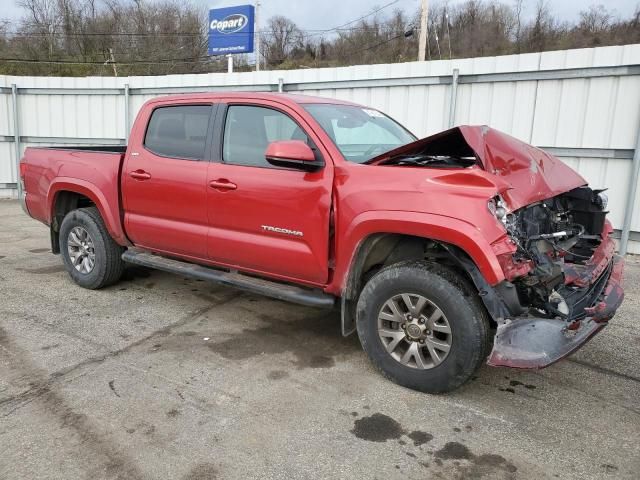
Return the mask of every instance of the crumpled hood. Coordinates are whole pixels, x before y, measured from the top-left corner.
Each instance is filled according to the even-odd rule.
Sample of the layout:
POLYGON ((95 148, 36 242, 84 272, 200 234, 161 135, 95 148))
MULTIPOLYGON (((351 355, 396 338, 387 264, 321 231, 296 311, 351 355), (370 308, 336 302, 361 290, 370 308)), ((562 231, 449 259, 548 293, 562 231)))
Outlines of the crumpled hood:
POLYGON ((368 163, 376 164, 394 156, 421 151, 430 151, 433 145, 433 154, 465 155, 465 153, 475 153, 484 170, 500 178, 510 186, 502 195, 511 209, 515 210, 535 202, 546 199, 587 184, 584 178, 557 158, 540 149, 525 143, 511 136, 486 126, 460 126, 425 138, 383 154, 368 163))

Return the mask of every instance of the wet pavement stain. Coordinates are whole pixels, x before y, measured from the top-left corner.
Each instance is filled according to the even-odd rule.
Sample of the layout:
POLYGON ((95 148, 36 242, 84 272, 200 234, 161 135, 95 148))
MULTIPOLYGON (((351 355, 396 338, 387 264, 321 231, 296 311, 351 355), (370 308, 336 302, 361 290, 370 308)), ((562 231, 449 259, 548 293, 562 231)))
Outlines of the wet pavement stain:
POLYGON ((18 269, 18 270, 33 274, 49 274, 66 271, 64 265, 54 265, 52 266, 43 267, 37 268, 32 268, 18 269))
POLYGON ((253 329, 246 328, 240 333, 232 336, 223 341, 207 344, 210 350, 227 359, 236 361, 249 359, 256 356, 265 355, 292 354, 295 358, 293 362, 298 369, 313 368, 332 368, 336 362, 336 357, 351 355, 360 351, 357 339, 353 337, 345 338, 340 335, 340 316, 333 313, 320 316, 307 316, 291 321, 287 321, 267 315, 260 315, 260 319, 267 325, 253 329))
POLYGON ((433 454, 436 459, 434 463, 439 466, 443 466, 445 461, 453 460, 452 464, 457 473, 459 478, 483 478, 501 472, 509 478, 514 478, 518 468, 500 455, 494 454, 487 454, 477 455, 473 454, 469 448, 463 444, 458 442, 447 442, 443 448, 433 454))
POLYGON ((435 452, 435 457, 445 460, 456 459, 470 459, 472 455, 469 449, 464 445, 458 442, 447 442, 443 448, 435 452))
POLYGON ((517 380, 511 380, 509 383, 511 387, 522 386, 526 388, 527 389, 536 389, 536 387, 535 385, 527 384, 517 380))
POLYGON ((405 433, 401 425, 394 419, 386 415, 378 413, 374 413, 373 415, 355 420, 354 427, 351 431, 358 438, 369 441, 382 443, 394 439, 399 439, 405 433))
POLYGON ((414 446, 420 446, 425 444, 429 442, 433 439, 433 435, 429 433, 420 431, 412 431, 407 435, 413 442, 414 446))
POLYGON ((189 337, 196 336, 197 334, 197 332, 191 331, 183 331, 185 332, 181 332, 177 333, 178 336, 185 337, 189 337))
POLYGON ((267 374, 267 378, 271 380, 280 380, 289 377, 289 373, 283 370, 273 370, 275 371, 271 371, 267 374))
POLYGON ((183 477, 183 480, 213 480, 217 479, 219 474, 217 468, 212 464, 207 463, 203 463, 195 466, 187 475, 183 477))
POLYGON ((166 413, 167 417, 172 418, 178 417, 180 414, 181 413, 179 409, 173 408, 166 413))
POLYGON ((32 249, 28 251, 31 253, 41 253, 50 252, 50 249, 48 248, 38 248, 36 249, 32 249))

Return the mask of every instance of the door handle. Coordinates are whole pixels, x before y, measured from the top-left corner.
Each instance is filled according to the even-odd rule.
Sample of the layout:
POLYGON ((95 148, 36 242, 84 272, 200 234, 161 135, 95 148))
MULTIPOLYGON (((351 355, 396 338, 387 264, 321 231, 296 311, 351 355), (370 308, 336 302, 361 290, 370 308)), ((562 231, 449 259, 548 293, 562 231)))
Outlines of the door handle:
POLYGON ((223 190, 235 190, 237 189, 237 185, 225 179, 220 179, 209 182, 209 186, 214 189, 223 190))
POLYGON ((140 170, 131 171, 129 175, 133 178, 137 180, 146 180, 151 179, 151 174, 143 170, 138 169, 140 170))

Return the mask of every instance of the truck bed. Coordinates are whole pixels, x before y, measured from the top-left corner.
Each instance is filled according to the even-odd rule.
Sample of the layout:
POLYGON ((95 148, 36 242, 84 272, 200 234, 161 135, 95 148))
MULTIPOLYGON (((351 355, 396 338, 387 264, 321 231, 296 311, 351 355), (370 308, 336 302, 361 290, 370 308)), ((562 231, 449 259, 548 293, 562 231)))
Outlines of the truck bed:
POLYGON ((60 193, 72 191, 84 196, 97 205, 113 238, 122 243, 126 243, 126 239, 120 218, 119 178, 127 146, 97 146, 59 147, 27 147, 21 165, 21 171, 26 187, 25 206, 31 216, 48 225, 52 223, 60 193))

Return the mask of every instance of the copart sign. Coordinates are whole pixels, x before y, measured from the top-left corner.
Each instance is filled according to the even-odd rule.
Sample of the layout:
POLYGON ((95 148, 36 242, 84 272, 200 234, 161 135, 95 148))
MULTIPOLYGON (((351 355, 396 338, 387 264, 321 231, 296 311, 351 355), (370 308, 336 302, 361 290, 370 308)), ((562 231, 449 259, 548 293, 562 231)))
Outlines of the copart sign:
POLYGON ((255 9, 253 5, 244 5, 240 6, 216 9, 209 10, 209 46, 208 51, 209 55, 223 55, 241 53, 250 53, 254 51, 254 21, 255 9))

